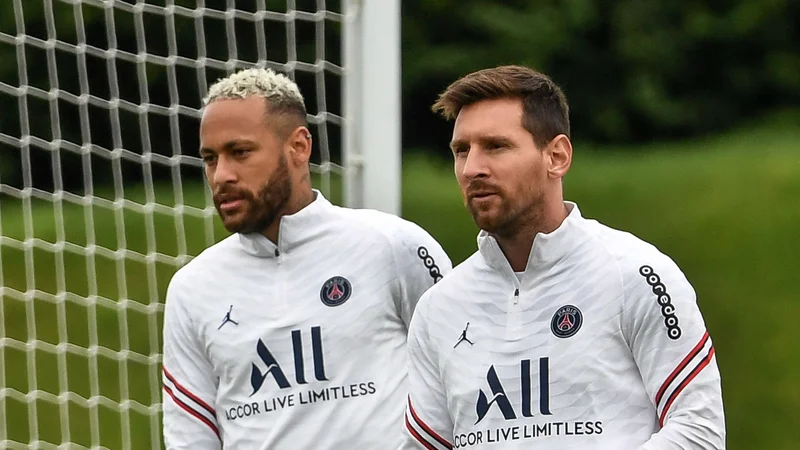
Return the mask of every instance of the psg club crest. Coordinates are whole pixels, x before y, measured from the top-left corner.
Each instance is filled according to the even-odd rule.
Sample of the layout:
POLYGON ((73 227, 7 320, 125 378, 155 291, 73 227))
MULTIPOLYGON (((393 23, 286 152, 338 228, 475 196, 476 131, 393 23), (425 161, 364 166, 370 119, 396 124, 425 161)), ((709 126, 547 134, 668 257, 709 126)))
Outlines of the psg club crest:
POLYGON ((321 301, 326 305, 332 307, 340 305, 346 301, 350 297, 352 290, 351 283, 345 278, 338 275, 327 280, 323 285, 320 292, 321 301))
POLYGON ((569 304, 558 309, 554 315, 551 322, 551 329, 555 336, 562 338, 568 338, 575 335, 578 332, 582 325, 583 319, 581 311, 576 307, 569 304))

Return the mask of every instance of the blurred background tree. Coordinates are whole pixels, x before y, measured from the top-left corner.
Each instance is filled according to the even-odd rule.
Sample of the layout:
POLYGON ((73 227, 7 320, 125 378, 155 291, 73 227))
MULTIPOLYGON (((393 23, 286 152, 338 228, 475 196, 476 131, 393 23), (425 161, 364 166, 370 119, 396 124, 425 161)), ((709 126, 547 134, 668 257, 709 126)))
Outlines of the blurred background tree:
POLYGON ((447 131, 426 111, 437 93, 457 77, 480 68, 502 64, 519 63, 529 65, 551 75, 565 90, 569 100, 576 139, 620 143, 676 139, 719 131, 781 106, 796 105, 800 99, 800 2, 785 0, 706 0, 689 2, 674 0, 511 0, 497 3, 489 0, 431 0, 404 3, 404 136, 406 147, 422 147, 447 141, 447 131))
MULTIPOLYGON (((800 2, 788 0, 536 0, 509 0, 502 2, 487 0, 427 0, 403 2, 403 146, 406 151, 432 151, 441 154, 449 138, 451 127, 431 114, 429 107, 446 85, 469 71, 500 64, 525 63, 550 75, 564 87, 570 101, 575 140, 618 144, 686 138, 723 130, 764 113, 800 103, 800 2)), ((87 40, 101 46, 106 43, 106 20, 98 8, 83 8, 87 40)), ((13 45, 2 45, 0 55, 0 80, 12 86, 20 85, 13 45)), ((105 61, 88 57, 87 66, 93 94, 108 96, 105 61)), ((74 41, 76 35, 72 7, 63 6, 55 9, 58 39, 74 41)), ((40 1, 26 4, 26 33, 47 39, 40 1)), ((148 72, 150 98, 169 99, 165 70, 154 65, 152 73, 148 72)), ((135 28, 129 20, 114 23, 119 47, 136 52, 135 28)), ((120 67, 120 97, 139 99, 139 89, 135 72, 127 73, 120 67)), ((151 146, 155 152, 171 152, 168 123, 151 131, 151 146)), ((270 59, 279 59, 286 46, 284 29, 267 30, 270 59)), ((61 114, 63 138, 81 143, 78 115, 61 114)), ((16 35, 12 2, 0 3, 0 30, 16 35)), ((73 69, 75 86, 61 86, 78 93, 75 56, 58 51, 59 71, 73 69)), ((17 114, 0 115, 0 132, 19 136, 17 114)), ((192 30, 181 32, 181 26, 192 27, 192 23, 178 23, 178 49, 195 49, 192 30)), ((29 85, 50 89, 47 70, 28 71, 29 85)), ((132 135, 125 142, 139 142, 136 116, 122 117, 123 129, 132 135)), ((146 47, 149 53, 166 53, 166 38, 150 35, 146 47)), ((237 28, 240 55, 254 51, 250 34, 237 28)), ((227 55, 227 41, 223 39, 207 41, 209 55, 227 55)), ((45 173, 33 175, 36 184, 52 182, 48 165, 34 162, 33 167, 45 173)), ((1 170, 3 182, 17 186, 22 182, 19 170, 1 170)), ((45 52, 28 52, 28 66, 46 67, 45 52)), ((31 103, 30 117, 49 117, 46 103, 31 103)), ((12 96, 0 96, 0 110, 9 111, 18 108, 12 96)), ((30 124, 38 136, 50 133, 47 119, 30 124)), ((163 18, 144 16, 148 29, 163 29, 163 18)), ((18 168, 18 155, 3 155, 0 166, 18 168)), ((187 149, 196 148, 194 133, 186 132, 181 137, 187 149)), ((92 127, 94 142, 110 141, 100 127, 92 127)), ((298 52, 313 52, 313 39, 299 44, 298 52)), ((329 101, 338 101, 339 86, 329 88, 329 101)), ((285 1, 268 1, 271 10, 285 8, 285 1)), ((196 83, 195 75, 189 71, 180 82, 196 83)), ((199 99, 181 98, 182 102, 197 107, 199 99)), ((220 26, 219 36, 226 36, 222 24, 209 23, 206 27, 220 26)), ((301 87, 313 80, 297 80, 301 87)))

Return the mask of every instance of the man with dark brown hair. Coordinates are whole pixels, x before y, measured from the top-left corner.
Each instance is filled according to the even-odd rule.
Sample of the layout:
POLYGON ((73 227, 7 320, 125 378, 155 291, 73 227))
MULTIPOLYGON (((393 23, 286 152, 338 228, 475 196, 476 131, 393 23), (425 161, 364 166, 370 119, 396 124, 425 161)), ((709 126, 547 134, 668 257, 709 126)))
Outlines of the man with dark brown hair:
POLYGON ((451 144, 456 175, 465 203, 479 228, 478 251, 422 296, 411 322, 409 333, 409 397, 405 425, 407 432, 403 449, 482 448, 611 449, 618 450, 725 449, 725 426, 720 378, 712 343, 690 283, 672 260, 651 245, 631 235, 582 217, 577 205, 563 199, 562 181, 572 162, 568 105, 563 91, 546 75, 521 66, 504 66, 471 73, 447 87, 432 108, 455 122, 451 144))

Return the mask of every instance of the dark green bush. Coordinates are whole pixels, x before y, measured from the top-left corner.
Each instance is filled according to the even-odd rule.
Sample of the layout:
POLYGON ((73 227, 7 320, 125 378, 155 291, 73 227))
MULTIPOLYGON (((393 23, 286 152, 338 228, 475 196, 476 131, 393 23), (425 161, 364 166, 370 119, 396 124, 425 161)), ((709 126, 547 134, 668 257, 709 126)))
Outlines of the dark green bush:
MULTIPOLYGON (((774 108, 800 105, 800 2, 789 0, 482 0, 403 0, 403 147, 445 150, 451 127, 428 110, 438 93, 456 78, 472 70, 507 63, 527 64, 549 74, 564 88, 570 100, 574 137, 586 141, 622 143, 682 138, 719 131, 774 108)), ((107 49, 106 19, 102 9, 86 5, 81 8, 88 43, 107 49)), ((27 46, 27 85, 51 90, 46 52, 27 46)), ((29 99, 30 133, 48 141, 53 139, 50 105, 45 100, 29 99)), ((56 34, 59 40, 77 42, 74 7, 67 2, 52 2, 56 34)), ((223 21, 205 20, 207 56, 218 59, 228 59, 227 33, 223 21)), ((0 92, 0 133, 19 138, 21 132, 17 98, 0 92)), ((168 54, 164 17, 145 13, 143 19, 148 32, 146 51, 151 54, 168 54)), ((0 82, 12 87, 20 85, 17 48, 7 40, 0 45, 0 82)), ((0 143, 0 181, 14 185, 22 184, 20 157, 16 148, 0 143)), ((170 155, 175 148, 167 119, 151 115, 149 126, 150 149, 170 155)), ((265 20, 267 56, 274 61, 287 61, 286 26, 265 20)), ((84 143, 78 109, 62 100, 59 104, 61 139, 84 143)), ((153 103, 170 103, 166 68, 150 63, 147 72, 147 94, 153 103)), ((106 110, 91 107, 91 142, 106 148, 113 148, 112 129, 106 110)), ((79 94, 77 58, 59 50, 57 58, 60 89, 79 94)), ((110 95, 105 60, 87 56, 87 69, 91 93, 105 99, 110 95)), ((118 47, 134 53, 139 50, 131 13, 116 13, 114 27, 118 47)), ((26 35, 47 39, 44 2, 24 2, 26 35)), ((200 98, 195 70, 178 67, 180 103, 198 108, 200 98)), ((139 103, 140 80, 133 64, 118 65, 120 97, 139 103)), ((53 178, 48 151, 30 152, 33 184, 49 188, 53 178)), ((175 24, 180 54, 194 59, 197 49, 193 20, 180 18, 175 24)), ((314 25, 296 25, 298 58, 313 63, 317 52, 314 25)), ((136 114, 122 114, 123 147, 139 153, 147 146, 140 140, 140 124, 136 114)), ((251 61, 258 55, 253 26, 243 22, 237 24, 237 57, 251 61)), ((197 121, 182 119, 180 141, 184 154, 197 149, 197 121)), ((0 2, 0 32, 17 36, 13 1, 0 2)), ((341 64, 337 24, 326 25, 326 59, 341 64)), ((297 81, 307 95, 311 113, 316 112, 316 81, 312 75, 298 74, 297 81)), ((335 77, 327 77, 327 109, 337 111, 341 86, 335 77)), ((82 180, 80 157, 62 160, 63 170, 82 180)), ((92 175, 98 184, 111 176, 102 160, 92 175)), ((333 158, 338 159, 340 136, 330 127, 333 158)), ((286 11, 286 1, 268 0, 269 10, 286 11)), ((298 9, 316 9, 316 0, 297 0, 298 9)), ((123 171, 141 179, 141 168, 131 164, 123 171)), ((209 83, 225 73, 211 69, 205 71, 209 83)), ((208 0, 205 6, 224 9, 225 2, 208 0)), ((327 6, 338 11, 342 2, 329 0, 327 6)), ((176 3, 194 7, 190 0, 181 0, 176 3)), ((154 176, 168 175, 166 168, 154 176)))
POLYGON ((427 146, 433 134, 439 147, 448 137, 449 129, 432 120, 428 108, 438 92, 457 77, 473 70, 500 64, 524 63, 549 74, 564 88, 570 100, 575 135, 588 140, 624 142, 679 138, 716 131, 776 107, 799 104, 800 98, 800 2, 788 0, 712 0, 690 1, 664 0, 510 0, 502 2, 486 0, 430 0, 404 3, 404 93, 407 146, 427 146))

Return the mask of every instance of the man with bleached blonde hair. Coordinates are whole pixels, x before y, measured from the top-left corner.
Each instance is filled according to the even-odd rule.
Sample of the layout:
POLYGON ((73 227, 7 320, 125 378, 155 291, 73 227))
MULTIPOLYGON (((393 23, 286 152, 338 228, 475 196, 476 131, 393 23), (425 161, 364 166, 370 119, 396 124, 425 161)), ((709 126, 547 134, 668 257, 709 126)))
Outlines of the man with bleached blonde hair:
POLYGON ((379 211, 342 208, 331 204, 311 183, 309 161, 312 145, 303 98, 297 86, 287 77, 270 70, 254 68, 235 73, 211 86, 200 125, 201 155, 216 208, 226 229, 234 234, 206 250, 175 274, 168 287, 164 323, 164 433, 167 449, 363 449, 396 448, 402 438, 400 428, 406 399, 406 330, 419 296, 451 269, 451 262, 441 247, 422 227, 379 211))

